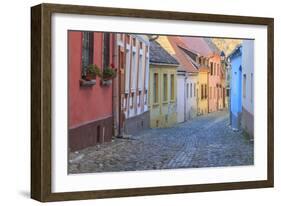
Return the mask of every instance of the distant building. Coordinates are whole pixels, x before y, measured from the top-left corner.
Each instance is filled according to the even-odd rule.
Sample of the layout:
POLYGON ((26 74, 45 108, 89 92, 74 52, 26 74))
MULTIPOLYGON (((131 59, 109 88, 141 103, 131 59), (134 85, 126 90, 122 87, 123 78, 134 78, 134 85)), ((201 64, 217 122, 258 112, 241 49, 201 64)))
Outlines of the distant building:
POLYGON ((238 45, 228 57, 230 61, 231 67, 231 74, 230 89, 231 87, 230 94, 230 114, 231 117, 230 122, 233 129, 237 130, 241 128, 241 123, 242 103, 242 45, 238 45))
POLYGON ((185 50, 186 52, 197 64, 193 63, 193 65, 197 65, 198 69, 198 73, 197 92, 197 103, 198 101, 197 111, 198 115, 202 115, 210 112, 214 112, 219 110, 225 108, 226 103, 225 98, 226 94, 224 77, 225 75, 221 65, 221 58, 220 53, 214 44, 210 40, 209 38, 193 37, 182 37, 182 40, 188 49, 185 50))
POLYGON ((176 109, 177 99, 177 68, 179 65, 177 61, 156 41, 150 41, 150 71, 149 97, 150 119, 150 125, 152 128, 157 127, 167 127, 171 126, 177 122, 177 113, 176 109))
POLYGON ((225 91, 224 92, 225 98, 224 102, 225 100, 225 108, 229 109, 230 104, 229 100, 230 102, 230 72, 228 59, 227 59, 225 54, 224 51, 221 51, 221 55, 220 53, 221 59, 221 64, 222 70, 224 74, 223 78, 224 78, 225 91))
POLYGON ((118 78, 116 79, 114 91, 114 116, 115 134, 118 136, 122 136, 125 134, 134 134, 141 130, 149 127, 148 95, 149 75, 149 41, 148 37, 144 35, 122 34, 116 34, 116 49, 117 65, 119 72, 118 78))
POLYGON ((252 40, 243 40, 242 55, 242 109, 241 127, 250 135, 250 137, 254 137, 254 114, 253 116, 254 110, 254 51, 254 41, 252 40))
POLYGON ((225 82, 224 75, 225 77, 224 71, 221 65, 221 57, 218 53, 214 53, 209 59, 210 72, 209 73, 209 112, 212 112, 220 110, 226 107, 226 99, 225 82))
MULTIPOLYGON (((177 70, 177 118, 178 122, 183 122, 191 119, 197 116, 197 97, 196 90, 197 92, 198 70, 199 65, 196 62, 196 54, 189 50, 181 39, 181 37, 169 36, 164 38, 170 45, 169 53, 178 61, 180 65, 177 70)), ((164 43, 164 40, 160 41, 164 43)))
POLYGON ((114 42, 115 34, 111 33, 80 31, 68 31, 68 66, 69 64, 68 73, 69 84, 68 93, 69 100, 68 111, 69 118, 68 125, 68 138, 69 150, 74 151, 108 141, 111 141, 113 128, 112 95, 112 85, 109 80, 105 85, 105 81, 101 78, 97 76, 91 77, 93 79, 88 79, 88 65, 95 65, 102 71, 114 63, 114 42))

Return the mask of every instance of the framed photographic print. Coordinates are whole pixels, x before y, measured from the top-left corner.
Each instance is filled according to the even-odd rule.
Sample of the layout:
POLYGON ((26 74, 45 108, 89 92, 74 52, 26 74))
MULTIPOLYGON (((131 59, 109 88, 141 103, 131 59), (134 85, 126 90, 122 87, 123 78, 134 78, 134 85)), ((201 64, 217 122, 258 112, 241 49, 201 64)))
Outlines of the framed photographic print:
POLYGON ((71 5, 41 4, 31 8, 31 111, 31 197, 42 202, 147 195, 273 187, 274 172, 273 161, 274 148, 273 139, 274 133, 273 34, 274 22, 272 18, 250 17, 176 12, 96 7, 71 5))

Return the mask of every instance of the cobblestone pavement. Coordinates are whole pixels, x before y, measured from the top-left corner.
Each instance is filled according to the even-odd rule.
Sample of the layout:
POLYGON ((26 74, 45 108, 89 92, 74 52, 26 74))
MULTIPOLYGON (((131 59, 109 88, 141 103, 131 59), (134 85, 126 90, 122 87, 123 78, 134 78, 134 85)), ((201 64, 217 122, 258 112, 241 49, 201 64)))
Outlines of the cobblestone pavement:
POLYGON ((197 117, 191 121, 178 124, 170 128, 157 128, 145 130, 136 135, 126 139, 114 138, 111 142, 98 145, 75 152, 69 154, 69 173, 80 173, 103 172, 146 170, 158 169, 187 168, 227 166, 252 165, 254 152, 253 143, 243 132, 234 132, 228 125, 228 112, 221 111, 203 116, 197 117))

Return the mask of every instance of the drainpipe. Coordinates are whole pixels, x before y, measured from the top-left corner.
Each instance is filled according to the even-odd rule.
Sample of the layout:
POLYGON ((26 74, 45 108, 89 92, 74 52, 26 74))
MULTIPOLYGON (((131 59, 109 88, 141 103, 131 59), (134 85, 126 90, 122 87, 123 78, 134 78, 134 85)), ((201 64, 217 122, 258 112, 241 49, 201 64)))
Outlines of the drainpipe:
POLYGON ((184 121, 187 121, 186 109, 188 101, 187 103, 187 95, 186 97, 187 92, 186 89, 187 89, 186 85, 187 81, 187 75, 185 71, 184 82, 184 121))
POLYGON ((207 94, 208 106, 208 113, 210 113, 210 105, 209 92, 209 71, 208 69, 207 76, 207 92, 206 90, 207 94))

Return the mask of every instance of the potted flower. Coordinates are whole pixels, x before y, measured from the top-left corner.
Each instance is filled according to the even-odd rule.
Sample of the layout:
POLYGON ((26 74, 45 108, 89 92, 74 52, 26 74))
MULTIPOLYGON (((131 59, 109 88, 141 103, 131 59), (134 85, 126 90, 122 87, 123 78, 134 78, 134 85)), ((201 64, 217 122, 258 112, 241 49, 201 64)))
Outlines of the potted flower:
POLYGON ((115 71, 117 70, 114 65, 115 64, 111 64, 111 65, 103 69, 102 76, 102 84, 104 85, 108 85, 112 83, 112 79, 116 77, 117 72, 115 71))
POLYGON ((93 64, 89 65, 87 66, 89 67, 87 67, 85 72, 83 76, 82 74, 82 79, 80 81, 80 85, 83 86, 92 86, 96 84, 96 78, 97 76, 101 77, 101 72, 97 65, 93 64))
POLYGON ((96 79, 97 76, 101 77, 101 72, 97 65, 93 64, 92 64, 87 67, 86 77, 85 75, 85 80, 90 81, 94 79, 96 79))

